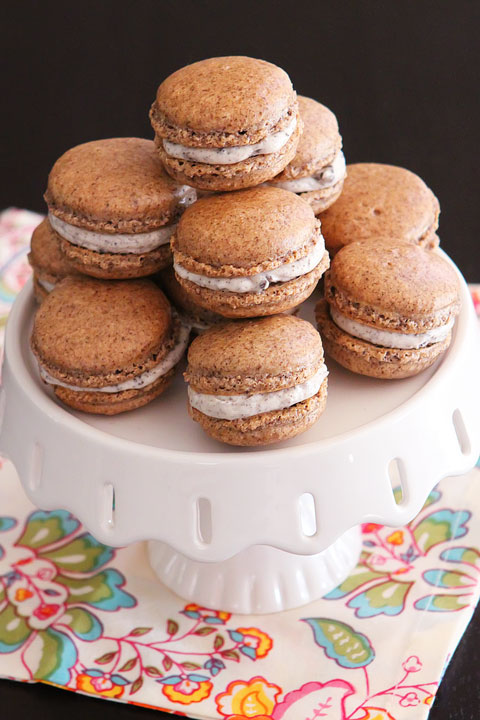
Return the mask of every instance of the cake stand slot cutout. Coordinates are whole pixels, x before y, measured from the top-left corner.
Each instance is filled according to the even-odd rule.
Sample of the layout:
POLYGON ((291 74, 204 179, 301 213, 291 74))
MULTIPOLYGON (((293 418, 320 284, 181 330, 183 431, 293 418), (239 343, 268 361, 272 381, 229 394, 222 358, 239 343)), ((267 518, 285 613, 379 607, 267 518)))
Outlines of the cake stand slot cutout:
POLYGON ((197 527, 197 537, 199 542, 203 545, 210 545, 212 541, 213 530, 212 529, 212 510, 210 500, 204 497, 198 498, 196 503, 197 527))
POLYGON ((317 522, 315 500, 314 496, 311 493, 307 492, 301 495, 298 502, 300 521, 300 525, 302 532, 305 536, 310 538, 315 536, 317 532, 317 522))
POLYGON ((113 530, 115 526, 115 509, 116 503, 115 488, 113 483, 105 483, 103 487, 103 510, 101 522, 104 527, 108 530, 113 530))
POLYGON ((389 461, 387 472, 392 490, 393 498, 397 506, 401 507, 407 501, 406 470, 405 465, 401 458, 396 457, 389 461))
POLYGON ((39 442, 35 442, 32 449, 29 471, 28 478, 28 484, 31 491, 33 492, 41 488, 41 484, 43 471, 44 457, 44 448, 39 442))
POLYGON ((462 454, 467 455, 471 454, 471 444, 469 435, 467 431, 463 417, 461 412, 458 408, 453 412, 452 419, 453 423, 459 446, 462 454))

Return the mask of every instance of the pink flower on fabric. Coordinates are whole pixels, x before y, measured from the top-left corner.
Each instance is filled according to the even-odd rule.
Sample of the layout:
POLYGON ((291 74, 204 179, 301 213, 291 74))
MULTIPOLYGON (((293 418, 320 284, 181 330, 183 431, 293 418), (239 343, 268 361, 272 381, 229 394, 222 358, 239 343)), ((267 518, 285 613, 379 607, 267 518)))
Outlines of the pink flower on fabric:
POLYGON ((422 669, 423 665, 418 656, 412 655, 405 660, 402 666, 406 673, 413 673, 418 672, 422 669))
POLYGON ((91 679, 91 683, 97 692, 103 692, 107 690, 111 690, 114 686, 113 681, 108 677, 102 676, 100 677, 96 677, 91 679))
POLYGON ((400 700, 400 705, 403 707, 412 707, 416 706, 420 703, 420 699, 417 694, 418 693, 413 692, 409 692, 404 696, 400 700))
POLYGON ((355 692, 353 686, 343 679, 333 679, 324 684, 319 682, 310 682, 304 685, 299 689, 286 694, 282 702, 277 704, 272 714, 273 720, 300 720, 300 718, 324 718, 324 720, 346 720, 345 701, 347 697, 355 692))

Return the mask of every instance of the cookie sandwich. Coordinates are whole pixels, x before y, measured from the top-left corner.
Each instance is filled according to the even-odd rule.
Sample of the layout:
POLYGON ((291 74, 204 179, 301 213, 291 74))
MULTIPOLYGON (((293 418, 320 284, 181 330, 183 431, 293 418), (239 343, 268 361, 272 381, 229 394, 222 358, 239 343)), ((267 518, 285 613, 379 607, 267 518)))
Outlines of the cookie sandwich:
POLYGON ((460 310, 459 285, 455 270, 440 254, 426 250, 411 243, 377 239, 375 243, 368 241, 359 241, 345 246, 333 259, 330 271, 325 275, 325 299, 319 302, 316 308, 317 323, 327 353, 344 367, 356 373, 382 379, 394 379, 412 376, 430 366, 450 345, 455 319, 460 310))
POLYGON ((159 154, 168 173, 179 182, 204 190, 227 191, 255 186, 276 176, 294 157, 302 128, 296 96, 289 77, 282 69, 266 61, 240 56, 213 58, 197 62, 182 68, 165 79, 159 87, 150 114, 159 154))
POLYGON ((310 203, 316 215, 321 213, 336 201, 342 191, 346 170, 345 158, 342 149, 342 140, 335 115, 325 106, 310 98, 299 96, 298 99, 300 116, 303 122, 303 131, 294 157, 284 170, 270 182, 276 186, 296 193, 310 203))
POLYGON ((31 341, 31 346, 38 362, 41 377, 45 383, 52 386, 55 394, 63 403, 75 409, 96 414, 113 415, 143 406, 161 394, 168 386, 188 343, 189 329, 182 326, 161 290, 151 280, 103 281, 86 277, 75 277, 62 280, 42 303, 35 318, 31 341))
POLYGON ((233 193, 218 194, 200 199, 184 213, 171 240, 176 278, 192 301, 201 306, 225 317, 240 318, 270 315, 287 311, 297 306, 311 294, 329 262, 320 228, 311 206, 295 194, 285 190, 263 186, 233 193))
POLYGON ((325 408, 327 393, 327 373, 320 336, 310 323, 292 316, 279 315, 272 317, 227 323, 211 329, 195 339, 188 352, 188 366, 184 377, 188 383, 189 414, 214 439, 233 445, 247 446, 266 445, 290 438, 306 430, 314 424, 325 408))
POLYGON ((36 300, 41 303, 54 288, 59 281, 70 275, 76 275, 77 271, 72 268, 60 250, 59 245, 59 238, 50 225, 49 221, 45 218, 37 227, 32 234, 30 251, 27 257, 33 271, 33 287, 36 300))
POLYGON ((338 200, 322 214, 322 228, 327 248, 332 256, 344 245, 360 240, 375 240, 379 237, 390 237, 400 241, 405 241, 430 249, 439 245, 439 239, 436 233, 440 209, 438 200, 420 177, 406 169, 389 165, 373 163, 359 163, 347 166, 347 173, 342 192, 338 200))
POLYGON ((50 223, 60 239, 60 249, 67 261, 80 272, 95 277, 107 279, 124 279, 151 275, 171 263, 169 241, 178 219, 185 207, 196 200, 196 191, 189 187, 176 184, 164 171, 152 141, 136 138, 115 138, 85 143, 72 148, 59 158, 50 172, 45 199, 48 205, 50 223))

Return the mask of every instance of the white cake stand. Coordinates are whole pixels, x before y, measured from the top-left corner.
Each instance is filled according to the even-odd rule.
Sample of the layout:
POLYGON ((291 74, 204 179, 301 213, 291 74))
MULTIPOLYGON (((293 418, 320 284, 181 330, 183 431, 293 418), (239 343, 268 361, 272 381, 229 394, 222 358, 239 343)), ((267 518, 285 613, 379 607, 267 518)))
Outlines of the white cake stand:
MULTIPOLYGON (((476 320, 467 288, 462 278, 462 308, 451 349, 434 367, 411 379, 387 382, 356 376, 331 363, 327 409, 315 426, 301 436, 268 449, 235 449, 210 440, 186 413, 186 388, 180 374, 170 389, 147 407, 112 418, 77 413, 64 408, 41 382, 28 344, 35 305, 30 284, 16 300, 8 322, 3 373, 0 450, 13 461, 30 500, 42 509, 64 508, 74 513, 97 539, 114 547, 148 539, 151 564, 160 579, 178 594, 202 605, 243 613, 265 613, 298 606, 321 596, 343 581, 357 561, 360 550, 359 524, 370 521, 395 526, 406 524, 419 512, 429 491, 442 477, 464 473, 473 466, 480 452, 479 338, 476 320)), ((302 307, 302 316, 313 320, 313 300, 302 307)))

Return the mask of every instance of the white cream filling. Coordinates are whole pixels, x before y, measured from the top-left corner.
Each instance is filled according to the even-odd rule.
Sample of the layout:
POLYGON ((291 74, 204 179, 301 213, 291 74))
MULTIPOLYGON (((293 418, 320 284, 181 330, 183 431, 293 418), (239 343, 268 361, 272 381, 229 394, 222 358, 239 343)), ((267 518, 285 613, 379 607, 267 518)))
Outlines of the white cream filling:
POLYGON ((454 323, 454 319, 445 325, 437 328, 433 328, 423 333, 415 334, 411 334, 382 330, 371 327, 353 320, 343 315, 334 307, 330 305, 330 314, 335 324, 349 334, 353 336, 379 346, 384 347, 402 349, 411 349, 420 348, 438 342, 442 341, 449 335, 454 323))
POLYGON ((276 183, 272 183, 273 186, 293 192, 297 193, 314 191, 327 188, 333 186, 345 176, 346 170, 346 162, 343 152, 339 151, 330 165, 328 165, 312 176, 299 178, 288 181, 276 183))
POLYGON ((140 254, 151 251, 169 242, 171 236, 175 230, 177 224, 172 224, 147 233, 127 234, 113 234, 101 233, 74 226, 49 213, 49 221, 55 231, 63 238, 75 245, 92 251, 119 254, 140 254))
POLYGON ((207 416, 219 419, 232 420, 244 418, 267 412, 285 409, 316 395, 328 374, 327 367, 323 364, 313 376, 304 382, 293 387, 267 393, 230 395, 217 395, 198 393, 189 385, 188 390, 188 395, 191 406, 207 416))
POLYGON ((178 201, 178 205, 185 208, 197 201, 197 193, 196 189, 188 185, 181 185, 174 190, 174 194, 178 201))
POLYGON ((178 159, 194 162, 217 165, 228 165, 238 163, 255 156, 276 153, 282 149, 294 132, 298 121, 295 116, 287 127, 266 137, 257 143, 251 145, 217 148, 200 148, 181 145, 164 139, 163 146, 168 155, 178 159))
POLYGON ((250 276, 228 278, 216 277, 210 277, 190 272, 178 263, 174 263, 174 269, 179 276, 199 286, 211 289, 239 293, 257 293, 265 291, 271 283, 286 282, 306 274, 314 269, 321 261, 325 252, 324 238, 320 235, 318 241, 312 250, 304 257, 290 263, 286 263, 274 269, 250 276))
POLYGON ((190 333, 190 328, 181 324, 179 334, 178 341, 172 350, 154 367, 137 376, 123 382, 113 385, 98 388, 82 387, 66 383, 50 375, 46 369, 39 364, 40 375, 46 383, 63 387, 75 391, 88 392, 116 393, 128 390, 137 389, 141 389, 152 384, 160 377, 165 374, 179 362, 187 346, 190 333))
POLYGON ((45 280, 43 280, 37 277, 36 279, 39 285, 45 290, 49 293, 50 292, 54 289, 55 285, 56 284, 45 280))

